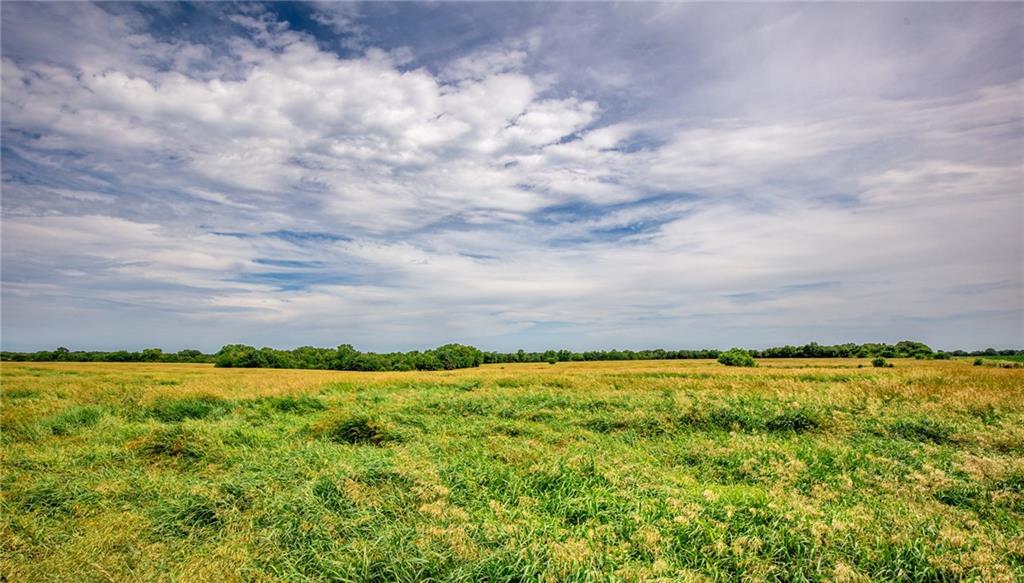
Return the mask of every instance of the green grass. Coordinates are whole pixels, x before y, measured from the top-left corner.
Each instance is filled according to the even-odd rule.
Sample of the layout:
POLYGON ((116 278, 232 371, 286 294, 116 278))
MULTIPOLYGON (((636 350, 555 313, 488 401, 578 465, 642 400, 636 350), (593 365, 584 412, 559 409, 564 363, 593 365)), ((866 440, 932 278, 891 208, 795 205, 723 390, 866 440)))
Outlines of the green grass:
POLYGON ((4 364, 0 421, 2 544, 0 571, 11 581, 209 580, 226 581, 961 581, 1024 580, 1024 370, 972 366, 972 360, 896 361, 895 368, 854 368, 864 360, 773 361, 756 368, 728 368, 710 361, 504 365, 432 374, 216 369, 203 365, 4 364))

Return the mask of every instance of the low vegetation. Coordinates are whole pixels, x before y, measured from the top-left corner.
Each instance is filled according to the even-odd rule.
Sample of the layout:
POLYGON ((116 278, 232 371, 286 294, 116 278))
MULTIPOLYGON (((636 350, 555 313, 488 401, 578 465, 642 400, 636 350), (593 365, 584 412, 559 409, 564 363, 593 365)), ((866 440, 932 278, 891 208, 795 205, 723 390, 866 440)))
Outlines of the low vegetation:
POLYGON ((1024 370, 972 365, 972 359, 926 360, 896 359, 894 368, 873 368, 865 361, 763 359, 756 368, 727 367, 713 360, 511 364, 432 372, 353 372, 219 368, 204 364, 4 363, 1 372, 0 572, 8 581, 757 581, 1024 581, 1024 370))

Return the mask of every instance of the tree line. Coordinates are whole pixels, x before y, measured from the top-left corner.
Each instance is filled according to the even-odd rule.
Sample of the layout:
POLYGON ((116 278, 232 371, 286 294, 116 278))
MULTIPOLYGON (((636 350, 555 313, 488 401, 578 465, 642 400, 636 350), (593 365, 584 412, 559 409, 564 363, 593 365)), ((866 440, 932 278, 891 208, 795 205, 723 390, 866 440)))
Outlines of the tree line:
MULTIPOLYGON (((1024 354, 1024 350, 1010 349, 997 350, 993 348, 973 351, 935 351, 924 343, 905 340, 893 344, 879 343, 824 345, 813 342, 800 346, 771 347, 762 350, 752 349, 743 351, 755 358, 898 358, 944 359, 956 356, 988 356, 1024 354)), ((575 352, 564 350, 550 350, 542 352, 527 352, 523 350, 511 353, 484 352, 484 363, 548 362, 614 360, 685 359, 716 359, 726 351, 714 349, 690 350, 670 350, 658 349, 634 351, 613 349, 597 351, 575 352)))
POLYGON ((420 351, 383 353, 361 352, 346 343, 334 349, 305 346, 291 350, 279 350, 265 347, 258 349, 246 345, 235 344, 225 346, 215 354, 214 365, 220 367, 329 369, 333 370, 376 371, 445 370, 476 367, 484 362, 483 353, 475 347, 458 344, 447 344, 430 350, 420 351))
POLYGON ((159 348, 148 348, 141 351, 72 351, 65 347, 60 347, 51 351, 46 350, 28 353, 4 351, 0 353, 0 360, 7 361, 52 362, 150 362, 173 363, 214 363, 214 355, 206 354, 196 349, 186 349, 175 352, 164 352, 159 348))
MULTIPOLYGON (((372 371, 449 370, 493 363, 525 363, 618 360, 717 359, 724 351, 713 349, 687 350, 598 350, 579 352, 564 350, 500 352, 483 352, 473 346, 450 344, 422 351, 381 353, 361 352, 347 344, 332 348, 302 347, 290 350, 259 348, 241 344, 229 344, 213 354, 205 354, 195 348, 167 353, 158 348, 148 348, 141 351, 72 351, 62 346, 52 351, 24 352, 0 352, 0 360, 40 362, 126 362, 213 363, 219 367, 252 368, 291 368, 372 371)), ((879 343, 824 345, 813 342, 800 346, 787 346, 745 351, 755 358, 898 358, 943 359, 958 356, 1001 356, 1024 355, 1024 350, 990 348, 972 351, 935 351, 923 343, 906 340, 893 344, 879 343)))

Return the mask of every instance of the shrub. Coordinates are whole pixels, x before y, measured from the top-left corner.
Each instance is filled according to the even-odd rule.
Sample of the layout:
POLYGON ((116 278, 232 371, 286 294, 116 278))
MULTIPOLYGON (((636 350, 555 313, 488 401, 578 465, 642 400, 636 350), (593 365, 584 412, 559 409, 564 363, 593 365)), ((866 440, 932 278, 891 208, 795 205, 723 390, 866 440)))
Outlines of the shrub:
POLYGON ((877 368, 892 367, 892 365, 883 357, 879 356, 872 360, 872 365, 877 368))
POLYGON ((726 366, 755 367, 756 363, 752 356, 745 350, 738 348, 733 348, 719 355, 718 362, 726 366))
POLYGON ((976 358, 973 362, 973 366, 981 366, 984 364, 982 359, 980 358, 976 358))

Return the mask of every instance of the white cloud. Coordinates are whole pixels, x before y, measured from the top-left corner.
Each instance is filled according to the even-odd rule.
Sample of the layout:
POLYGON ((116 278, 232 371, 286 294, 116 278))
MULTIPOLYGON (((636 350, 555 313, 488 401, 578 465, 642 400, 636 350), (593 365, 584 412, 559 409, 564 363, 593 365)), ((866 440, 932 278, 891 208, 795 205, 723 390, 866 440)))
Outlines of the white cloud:
MULTIPOLYGON (((320 5, 314 19, 337 30, 361 56, 344 59, 313 37, 275 20, 270 11, 250 9, 228 16, 244 33, 210 42, 160 38, 131 10, 114 14, 90 5, 5 7, 3 28, 24 27, 4 43, 3 86, 5 153, 3 241, 5 334, 46 342, 70 331, 56 322, 46 336, 20 317, 58 304, 86 319, 126 313, 103 302, 161 313, 165 326, 125 329, 126 337, 159 344, 159 334, 180 318, 218 323, 201 341, 243 340, 263 344, 355 342, 368 347, 407 348, 451 339, 507 348, 539 324, 557 322, 572 336, 534 336, 533 349, 553 338, 573 346, 745 344, 800 341, 814 331, 836 334, 819 340, 867 340, 907 317, 946 345, 956 340, 965 307, 951 289, 1009 281, 973 297, 972 308, 1018 315, 999 325, 977 318, 997 338, 1018 342, 1022 299, 1022 94, 1020 80, 981 77, 916 94, 894 91, 900 75, 934 61, 938 45, 929 40, 920 51, 863 47, 854 30, 806 31, 808 12, 731 6, 696 20, 729 30, 728 14, 758 23, 753 38, 763 59, 750 60, 750 49, 696 30, 691 7, 644 8, 659 13, 621 39, 581 38, 600 53, 646 41, 650 60, 589 62, 578 71, 535 69, 559 37, 560 22, 456 55, 441 66, 413 68, 415 47, 372 48, 370 30, 354 5, 320 5), (655 58, 684 44, 720 71, 693 81, 678 97, 659 95, 660 87, 680 83, 682 61, 655 58), (653 102, 641 113, 619 94, 647 73, 656 85, 634 88, 653 102), (604 93, 570 85, 578 74, 597 80, 604 93), (695 33, 683 41, 666 35, 684 25, 695 33), (807 63, 819 42, 830 57, 807 63), (68 43, 51 47, 39 41, 60 37, 68 43)), ((951 50, 965 60, 981 41, 982 24, 956 37, 951 50)), ((579 30, 601 35, 606 24, 586 21, 579 30)), ((856 23, 872 21, 871 11, 854 10, 856 23)), ((176 334, 203 333, 183 323, 176 334)))

